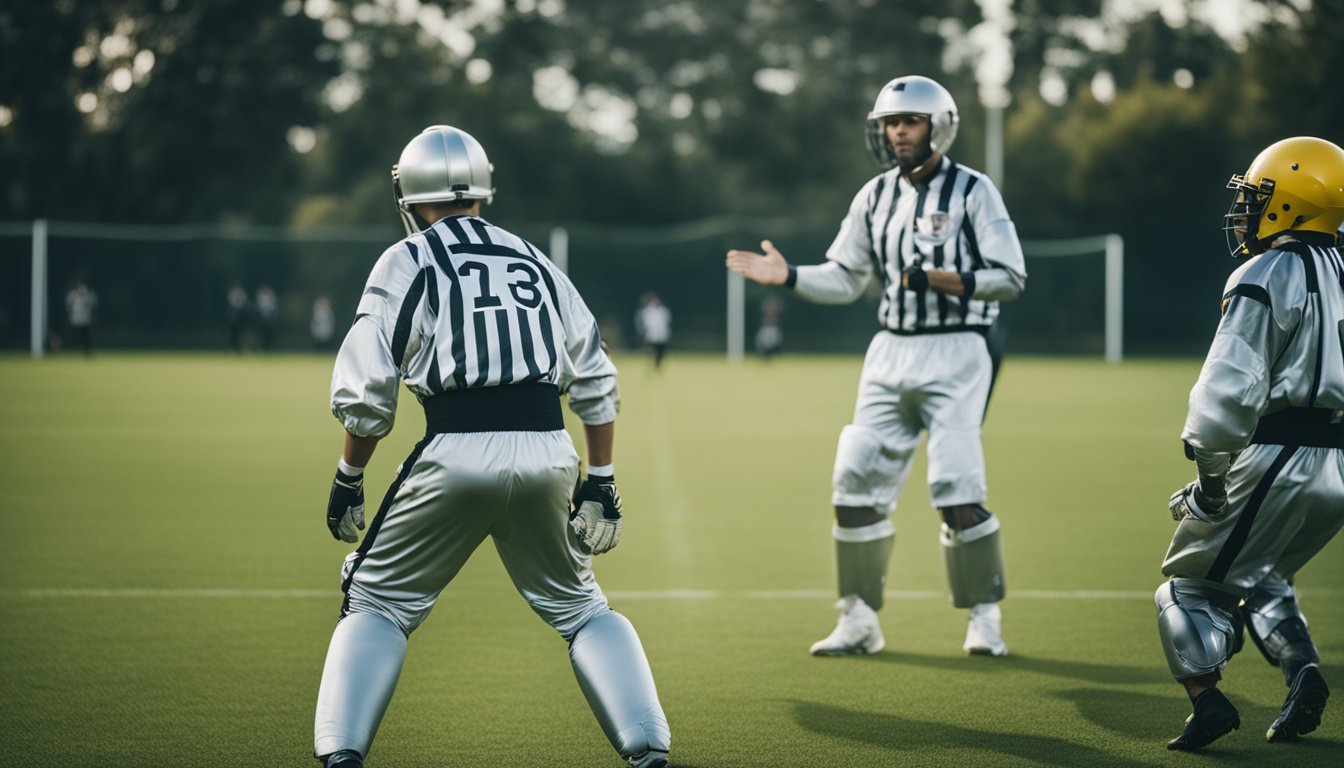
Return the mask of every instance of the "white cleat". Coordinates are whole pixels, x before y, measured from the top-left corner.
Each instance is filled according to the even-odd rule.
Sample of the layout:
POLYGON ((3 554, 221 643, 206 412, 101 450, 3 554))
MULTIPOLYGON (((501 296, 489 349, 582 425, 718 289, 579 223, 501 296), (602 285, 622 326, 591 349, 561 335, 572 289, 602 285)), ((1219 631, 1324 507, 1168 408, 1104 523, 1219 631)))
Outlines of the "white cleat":
POLYGON ((837 626, 827 637, 813 644, 810 649, 810 654, 818 656, 839 656, 873 654, 879 652, 885 645, 877 614, 859 597, 851 595, 841 599, 836 605, 841 611, 837 626))
POLYGON ((978 655, 1005 656, 1009 653, 1001 635, 1001 612, 997 603, 982 603, 970 608, 967 633, 963 648, 967 654, 978 655))
POLYGON ((634 768, 666 768, 668 765, 668 752, 651 749, 636 755, 627 758, 627 762, 634 768))

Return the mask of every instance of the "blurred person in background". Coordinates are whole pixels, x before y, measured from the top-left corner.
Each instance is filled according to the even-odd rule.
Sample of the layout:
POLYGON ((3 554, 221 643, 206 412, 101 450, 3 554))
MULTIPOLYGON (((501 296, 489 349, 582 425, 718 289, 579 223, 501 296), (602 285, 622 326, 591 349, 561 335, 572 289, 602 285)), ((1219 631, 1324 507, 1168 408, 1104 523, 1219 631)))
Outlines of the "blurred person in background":
POLYGON ((1330 692, 1293 585, 1294 577, 1344 526, 1344 260, 1337 245, 1337 231, 1344 219, 1344 149, 1316 137, 1294 137, 1269 146, 1227 184, 1235 193, 1224 227, 1233 256, 1247 260, 1232 272, 1221 295, 1222 317, 1189 400, 1183 433, 1186 457, 1195 463, 1197 478, 1172 494, 1168 507, 1178 523, 1161 569, 1169 579, 1156 591, 1159 633, 1171 674, 1185 689, 1193 709, 1181 734, 1167 743, 1170 750, 1198 750, 1240 726, 1239 712, 1217 687, 1224 667, 1248 634, 1267 661, 1280 669, 1289 692, 1265 735, 1270 742, 1292 741, 1318 727, 1330 692))
POLYGON ((655 370, 660 369, 670 341, 672 330, 672 315, 669 308, 664 305, 659 297, 653 293, 646 293, 642 298, 642 305, 636 315, 636 330, 643 343, 651 352, 655 370))
POLYGON ((97 295, 82 280, 76 282, 65 297, 68 324, 73 341, 77 344, 87 357, 92 355, 92 332, 95 313, 98 303, 97 295))
POLYGON ((334 337, 336 324, 335 315, 330 300, 326 295, 318 295, 313 302, 310 323, 310 333, 314 348, 318 350, 328 350, 334 337))
POLYGON ((840 618, 832 634, 810 646, 814 656, 878 653, 885 643, 878 619, 895 532, 891 516, 905 483, 922 432, 928 430, 928 481, 930 496, 942 519, 940 538, 954 607, 969 609, 965 653, 1006 656, 999 604, 1005 594, 999 519, 985 507, 987 488, 981 429, 995 373, 988 338, 1002 302, 1018 297, 1027 279, 1020 242, 998 190, 986 175, 952 161, 946 154, 956 136, 959 118, 953 98, 940 84, 923 76, 893 79, 881 90, 867 119, 868 148, 884 171, 860 188, 822 264, 793 267, 768 239, 761 244, 764 253, 736 250, 727 253, 727 268, 761 284, 783 286, 816 303, 852 303, 874 279, 882 281, 883 292, 878 311, 879 331, 871 341, 863 365, 853 422, 841 430, 832 475, 840 618))
POLYGON ((782 311, 782 304, 775 297, 768 297, 761 303, 761 315, 760 324, 754 339, 754 347, 757 354, 768 362, 780 351, 783 341, 782 328, 780 324, 782 311))
POLYGON ((258 325, 260 349, 268 353, 274 349, 280 309, 277 295, 271 285, 262 285, 257 291, 255 303, 258 325))
MULTIPOLYGON (((364 525, 364 471, 380 439, 392 429, 403 382, 424 409, 427 433, 400 467, 360 546, 346 558, 341 574, 344 599, 323 670, 316 708, 314 752, 327 768, 360 768, 396 687, 410 638, 473 552, 489 537, 514 585, 533 610, 564 639, 578 684, 601 728, 620 758, 636 768, 664 768, 671 737, 640 638, 628 619, 610 608, 593 575, 593 558, 620 543, 622 513, 613 464, 614 422, 618 411, 617 371, 603 348, 594 317, 569 279, 533 245, 480 217, 482 205, 493 197, 491 165, 481 145, 463 130, 434 125, 407 143, 393 171, 393 185, 408 236, 384 252, 374 267, 334 366, 330 404, 346 433, 326 511, 331 536, 353 544, 364 525), (581 422, 590 467, 580 485, 580 460, 562 415, 561 393, 581 422)), ((523 756, 501 756, 504 763, 548 762, 546 739, 520 739, 523 756)))
POLYGON ((229 336, 229 344, 236 354, 242 354, 249 316, 249 299, 247 291, 239 281, 232 281, 226 295, 226 314, 229 336))

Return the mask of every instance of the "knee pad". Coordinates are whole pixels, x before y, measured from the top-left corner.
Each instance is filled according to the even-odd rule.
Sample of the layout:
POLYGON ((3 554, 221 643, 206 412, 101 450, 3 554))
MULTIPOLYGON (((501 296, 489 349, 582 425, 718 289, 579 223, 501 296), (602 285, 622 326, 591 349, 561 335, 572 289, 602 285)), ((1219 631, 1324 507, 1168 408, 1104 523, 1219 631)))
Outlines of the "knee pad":
POLYGON ((884 512, 895 500, 881 497, 888 496, 884 489, 892 483, 892 478, 896 471, 895 463, 886 457, 885 445, 878 432, 867 427, 851 424, 845 426, 840 433, 833 471, 834 502, 839 506, 872 506, 884 512))
POLYGON ((1215 672, 1223 668, 1231 654, 1236 632, 1235 609, 1238 599, 1231 594, 1209 588, 1202 588, 1183 579, 1171 579, 1159 587, 1155 594, 1159 631, 1170 670, 1174 678, 1181 680, 1215 672))
POLYGON ((602 729, 612 745, 624 759, 650 750, 666 753, 670 747, 670 730, 659 701, 650 668, 636 630, 625 617, 613 611, 607 611, 591 618, 579 629, 570 645, 570 657, 580 687, 602 729))
POLYGON ((969 608, 981 603, 999 602, 1005 595, 1005 576, 998 518, 991 515, 987 520, 970 528, 958 531, 945 524, 941 528, 940 537, 953 605, 959 608, 969 608))
POLYGON ((1284 595, 1258 590, 1245 600, 1240 609, 1248 634, 1270 665, 1279 666, 1286 661, 1298 663, 1319 663, 1319 655, 1308 632, 1308 625, 1296 602, 1295 596, 1289 587, 1288 594, 1284 595))

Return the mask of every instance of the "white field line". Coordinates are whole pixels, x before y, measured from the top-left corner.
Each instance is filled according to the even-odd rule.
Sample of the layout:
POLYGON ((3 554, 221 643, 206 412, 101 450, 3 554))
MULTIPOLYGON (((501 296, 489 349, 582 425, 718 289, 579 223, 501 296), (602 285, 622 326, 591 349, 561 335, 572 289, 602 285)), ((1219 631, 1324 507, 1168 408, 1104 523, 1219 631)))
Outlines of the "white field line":
MULTIPOLYGON (((334 599, 341 593, 334 589, 259 589, 209 588, 32 588, 0 591, 0 596, 35 599, 250 599, 334 599)), ((766 600, 815 600, 836 599, 834 590, 717 590, 674 589, 670 590, 614 590, 605 592, 608 598, 615 600, 711 600, 740 598, 766 600)), ((1153 600, 1153 593, 1145 590, 1009 590, 1007 599, 1028 600, 1153 600)), ((904 600, 948 599, 946 592, 933 590, 888 590, 884 593, 889 599, 904 600)), ((1344 591, 1330 588, 1311 588, 1298 593, 1313 596, 1336 596, 1344 591)))

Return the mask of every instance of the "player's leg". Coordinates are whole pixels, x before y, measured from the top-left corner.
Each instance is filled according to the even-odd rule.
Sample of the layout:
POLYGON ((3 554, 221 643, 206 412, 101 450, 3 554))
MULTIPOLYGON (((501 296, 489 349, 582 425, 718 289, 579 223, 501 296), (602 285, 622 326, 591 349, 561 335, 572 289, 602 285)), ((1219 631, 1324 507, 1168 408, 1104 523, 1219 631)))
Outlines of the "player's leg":
POLYGON ((1188 751, 1199 749, 1240 726, 1237 710, 1216 687, 1240 630, 1237 609, 1239 595, 1217 584, 1197 579, 1173 578, 1158 588, 1155 597, 1158 613, 1159 633, 1172 676, 1185 687, 1194 708, 1182 734, 1168 742, 1168 749, 1188 751))
POLYGON ((519 465, 542 468, 521 478, 513 491, 507 513, 501 516, 491 533, 504 566, 514 584, 534 611, 570 643, 570 657, 578 683, 602 730, 620 757, 639 768, 665 766, 670 745, 670 731, 658 697, 653 675, 637 632, 626 618, 610 609, 592 574, 591 557, 583 549, 568 522, 571 495, 577 473, 578 458, 566 433, 539 434, 519 448, 519 465))
POLYGON ((918 430, 906 430, 901 440, 890 430, 885 434, 870 426, 852 423, 841 430, 833 475, 835 514, 834 531, 840 615, 833 632, 810 647, 811 654, 827 656, 877 653, 885 644, 876 612, 884 606, 884 591, 895 531, 890 515, 900 487, 908 476, 911 457, 918 441, 918 430))
POLYGON ((853 423, 844 427, 839 437, 832 476, 835 523, 832 531, 835 542, 840 615, 833 632, 810 647, 811 654, 828 656, 875 653, 885 645, 876 611, 882 607, 887 570, 894 541, 894 526, 889 518, 909 473, 910 463, 922 430, 916 396, 908 391, 906 374, 919 358, 910 340, 881 332, 870 342, 859 384, 853 423))
POLYGON ((1266 733, 1269 741, 1289 741, 1317 729, 1330 692, 1319 666, 1319 654, 1309 634, 1306 619, 1298 606, 1290 581, 1272 572, 1242 604, 1241 609, 1247 632, 1266 659, 1272 664, 1281 668, 1289 690, 1283 707, 1266 733))
MULTIPOLYGON (((1221 694, 1214 694, 1223 666, 1241 638, 1243 616, 1235 603, 1255 589, 1274 568, 1290 574, 1325 543, 1317 536, 1303 536, 1305 520, 1314 519, 1316 503, 1311 499, 1309 478, 1322 471, 1301 447, 1255 444, 1242 452, 1227 475, 1228 512, 1214 524, 1191 518, 1179 522, 1161 570, 1173 580, 1158 591, 1159 626, 1169 666, 1196 706, 1183 734, 1168 745, 1173 749, 1197 749, 1234 728, 1231 705, 1222 703, 1221 694), (1200 702, 1213 700, 1217 706, 1202 706, 1200 702), (1231 606, 1226 605, 1227 595, 1235 596, 1231 606)), ((1334 512, 1335 505, 1327 499, 1321 506, 1334 512)))
POLYGON ((1267 731, 1267 739, 1272 742, 1293 741, 1301 735, 1313 732, 1319 726, 1329 695, 1329 688, 1319 666, 1319 656, 1308 632, 1306 619, 1298 606, 1291 582, 1292 575, 1318 553, 1344 527, 1344 506, 1338 502, 1344 495, 1344 449, 1311 447, 1299 450, 1291 467, 1295 476, 1302 478, 1301 491, 1293 501, 1290 519, 1300 526, 1280 557, 1274 571, 1259 584, 1243 605, 1248 632, 1267 659, 1281 667, 1288 690, 1283 706, 1267 731))
POLYGON ((981 440, 981 427, 993 377, 993 365, 984 339, 977 334, 955 334, 929 340, 937 347, 930 351, 942 364, 923 404, 923 412, 929 431, 928 453, 929 457, 928 478, 931 500, 941 513, 940 541, 954 607, 969 609, 966 638, 962 649, 968 653, 1002 656, 1008 653, 1001 633, 1001 614, 998 604, 1005 595, 1005 578, 999 518, 983 506, 987 493, 985 462, 981 440))
POLYGON ((440 592, 487 534, 491 519, 490 502, 500 492, 484 484, 482 474, 463 464, 462 456, 482 456, 482 450, 462 450, 450 441, 463 439, 459 436, 442 436, 421 442, 407 460, 369 527, 359 548, 346 559, 342 571, 345 602, 330 644, 319 691, 315 723, 315 755, 332 766, 346 753, 366 757, 397 682, 407 648, 407 638, 428 614, 440 592))

